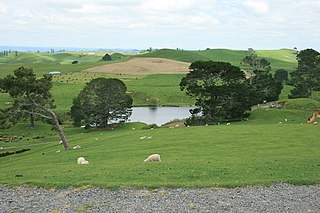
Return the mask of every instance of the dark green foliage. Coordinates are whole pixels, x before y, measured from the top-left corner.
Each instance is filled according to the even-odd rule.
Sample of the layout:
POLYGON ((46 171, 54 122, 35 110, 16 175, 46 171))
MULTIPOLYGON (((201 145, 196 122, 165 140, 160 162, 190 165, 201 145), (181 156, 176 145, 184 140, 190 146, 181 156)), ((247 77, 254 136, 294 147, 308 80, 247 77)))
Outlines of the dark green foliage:
POLYGON ((312 49, 306 49, 301 51, 297 54, 298 66, 296 70, 291 73, 291 82, 294 87, 291 91, 291 94, 287 97, 292 98, 296 98, 311 97, 314 90, 316 91, 320 91, 320 53, 312 49))
POLYGON ((111 57, 108 53, 106 54, 102 57, 102 61, 110 61, 113 59, 111 57))
POLYGON ((54 108, 52 96, 50 92, 52 85, 52 75, 43 75, 43 77, 38 79, 37 78, 32 69, 28 68, 20 67, 14 71, 14 75, 10 74, 0 80, 0 86, 1 92, 8 93, 14 100, 13 106, 9 108, 3 109, 0 115, 2 121, 3 127, 10 127, 6 125, 10 124, 9 123, 13 124, 17 121, 30 115, 31 127, 34 128, 34 114, 38 114, 42 110, 37 107, 35 107, 34 102, 43 106, 47 106, 51 108, 54 108))
POLYGON ((253 73, 252 76, 248 81, 249 86, 254 90, 256 94, 255 97, 255 102, 257 103, 261 103, 265 101, 273 101, 278 100, 280 94, 283 87, 281 82, 275 80, 270 72, 271 70, 271 65, 269 61, 263 58, 259 59, 255 53, 254 51, 249 51, 248 55, 243 58, 242 60, 242 64, 249 66, 250 70, 251 68, 253 73))
POLYGON ((7 152, 9 151, 1 153, 0 152, 0 157, 4 157, 9 155, 18 154, 28 151, 32 150, 30 149, 21 149, 23 150, 18 150, 14 152, 7 152))
POLYGON ((198 107, 191 111, 192 117, 185 122, 189 125, 214 124, 219 122, 241 120, 249 115, 248 113, 251 109, 253 102, 253 98, 254 96, 253 91, 246 83, 245 75, 240 69, 226 62, 200 61, 196 61, 189 66, 190 72, 181 80, 180 85, 181 90, 185 90, 188 95, 196 98, 196 105, 198 107))
POLYGON ((156 124, 150 124, 142 128, 144 130, 151 129, 155 129, 160 127, 156 124))
POLYGON ((124 83, 118 79, 114 79, 98 78, 90 81, 73 101, 73 105, 71 109, 71 115, 74 121, 74 125, 80 126, 82 121, 84 121, 86 126, 90 126, 93 125, 99 127, 106 127, 110 121, 126 121, 129 117, 131 115, 132 99, 129 95, 126 94, 127 89, 124 83))
POLYGON ((52 75, 46 74, 41 78, 37 78, 32 69, 21 67, 13 71, 15 75, 8 75, 5 77, 0 79, 0 88, 1 92, 9 93, 12 98, 14 99, 14 103, 11 107, 1 110, 0 115, 0 123, 1 127, 7 128, 11 126, 15 123, 22 118, 26 117, 26 115, 30 116, 31 124, 31 128, 34 128, 34 116, 38 116, 42 118, 50 120, 55 127, 59 134, 63 143, 65 149, 69 149, 68 143, 63 131, 60 125, 57 117, 54 111, 52 110, 53 106, 53 101, 52 96, 50 91, 52 88, 52 75))
POLYGON ((269 102, 272 101, 278 100, 280 94, 283 87, 281 82, 276 82, 271 73, 264 71, 255 70, 253 75, 249 80, 249 84, 256 92, 256 103, 261 103, 265 101, 269 102))
POLYGON ((288 71, 283 69, 279 69, 275 71, 275 73, 274 78, 276 82, 285 82, 285 84, 288 80, 288 71))

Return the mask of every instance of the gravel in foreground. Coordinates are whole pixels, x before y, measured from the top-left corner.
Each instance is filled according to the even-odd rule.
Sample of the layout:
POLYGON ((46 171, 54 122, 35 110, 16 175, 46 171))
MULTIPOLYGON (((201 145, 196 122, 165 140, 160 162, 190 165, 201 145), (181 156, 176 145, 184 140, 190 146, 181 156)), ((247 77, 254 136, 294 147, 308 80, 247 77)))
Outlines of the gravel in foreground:
POLYGON ((232 212, 302 212, 320 212, 320 185, 302 186, 295 186, 287 184, 277 184, 269 187, 249 187, 230 189, 215 188, 199 189, 180 189, 139 190, 123 189, 113 191, 98 188, 80 189, 73 188, 67 189, 48 189, 19 187, 11 188, 7 188, 4 186, 0 186, 0 212, 8 213, 11 212, 42 212, 131 212, 232 212))

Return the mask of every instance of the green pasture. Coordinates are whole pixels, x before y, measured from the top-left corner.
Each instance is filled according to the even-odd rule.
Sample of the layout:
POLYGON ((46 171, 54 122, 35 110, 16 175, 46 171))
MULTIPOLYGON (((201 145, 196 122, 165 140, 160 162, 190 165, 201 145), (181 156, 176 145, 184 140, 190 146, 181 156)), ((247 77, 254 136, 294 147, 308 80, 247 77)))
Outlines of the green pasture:
MULTIPOLYGON (((27 149, 31 149, 22 153, 0 157, 0 183, 12 186, 24 184, 34 186, 50 187, 89 186, 111 188, 145 188, 178 187, 196 188, 201 187, 232 187, 248 185, 265 185, 281 182, 297 184, 309 184, 320 183, 320 158, 319 140, 320 133, 318 125, 306 124, 307 119, 315 109, 320 107, 319 101, 311 99, 299 99, 291 100, 286 97, 292 87, 285 86, 279 99, 286 102, 284 109, 267 108, 271 103, 257 106, 252 110, 248 121, 236 122, 229 125, 224 124, 213 126, 185 127, 171 129, 167 128, 146 129, 147 124, 137 123, 127 123, 101 130, 88 130, 72 127, 69 120, 64 122, 63 128, 71 146, 80 145, 82 149, 65 151, 62 146, 57 143, 61 140, 51 126, 38 121, 35 129, 30 129, 27 123, 20 123, 7 130, 0 129, 0 137, 15 136, 22 139, 18 142, 5 142, 0 140, 0 154, 27 149), (162 161, 154 163, 144 163, 143 161, 149 154, 160 153, 162 161), (84 157, 91 163, 88 165, 76 165, 77 157, 84 157), (143 136, 152 136, 150 140, 139 140, 143 136)), ((228 61, 238 66, 246 52, 220 49, 216 50, 195 51, 173 50, 163 49, 135 56, 125 56, 121 54, 113 54, 116 60, 112 62, 104 62, 94 61, 103 56, 83 56, 79 64, 70 64, 74 58, 79 57, 79 53, 69 53, 22 55, 24 59, 20 61, 16 58, 5 61, 0 56, 0 77, 10 74, 21 65, 34 69, 38 76, 54 71, 61 71, 63 75, 53 75, 54 84, 52 92, 55 100, 56 111, 60 114, 69 112, 73 99, 82 89, 87 81, 99 77, 118 78, 124 81, 134 100, 134 106, 150 105, 150 99, 157 100, 157 105, 191 105, 195 102, 179 90, 179 82, 184 75, 171 75, 156 74, 143 76, 125 75, 108 75, 82 72, 87 68, 108 63, 128 60, 132 57, 159 57, 190 62, 197 60, 215 60, 228 61)), ((273 70, 280 68, 291 70, 296 66, 296 61, 292 59, 292 50, 283 49, 271 51, 256 51, 259 57, 265 57, 272 62, 273 70)), ((10 99, 8 95, 0 93, 0 107, 5 107, 10 99)))
POLYGON ((30 146, 24 146, 28 142, 8 143, 0 142, 0 146, 4 148, 14 146, 32 149, 29 151, 0 158, 0 184, 16 185, 25 184, 46 187, 92 186, 96 187, 117 188, 129 187, 139 188, 180 187, 232 187, 248 185, 266 185, 279 182, 286 182, 294 184, 309 184, 320 183, 320 152, 318 139, 320 135, 319 126, 300 124, 270 124, 252 125, 244 123, 240 125, 228 125, 177 128, 173 129, 166 128, 142 130, 143 124, 127 123, 112 130, 98 131, 87 131, 83 129, 65 129, 69 142, 71 146, 80 145, 82 149, 64 151, 62 145, 58 144, 59 138, 55 136, 49 136, 36 142, 29 142, 30 146), (146 163, 142 162, 147 156, 158 152, 161 156, 162 162, 146 163), (89 161, 90 165, 76 165, 77 157, 84 157, 89 161), (140 140, 140 136, 152 136, 150 140, 140 140))
MULTIPOLYGON (((148 57, 165 58, 179 61, 188 62, 193 62, 197 60, 208 60, 229 62, 235 66, 243 67, 240 63, 241 59, 246 56, 247 52, 248 51, 240 50, 218 49, 214 49, 194 51, 182 50, 165 49, 161 49, 140 55, 134 57, 148 57)), ((278 69, 285 69, 291 71, 296 68, 297 65, 295 56, 293 50, 287 49, 282 49, 278 50, 256 50, 258 57, 265 58, 271 63, 272 70, 274 71, 278 69)))

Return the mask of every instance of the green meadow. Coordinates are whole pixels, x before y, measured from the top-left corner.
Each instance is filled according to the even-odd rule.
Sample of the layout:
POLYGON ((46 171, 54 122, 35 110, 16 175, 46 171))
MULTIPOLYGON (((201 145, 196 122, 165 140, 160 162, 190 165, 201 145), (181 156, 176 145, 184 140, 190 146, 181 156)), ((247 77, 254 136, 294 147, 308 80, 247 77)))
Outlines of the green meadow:
MULTIPOLYGON (((71 186, 77 187, 130 188, 150 188, 173 187, 199 188, 206 187, 234 187, 248 185, 267 185, 280 182, 296 184, 311 184, 320 183, 320 147, 319 142, 320 133, 318 125, 306 124, 306 120, 320 104, 317 98, 288 100, 287 96, 291 86, 285 86, 279 99, 287 102, 283 109, 268 108, 264 105, 253 107, 248 121, 209 126, 169 128, 165 127, 151 129, 144 123, 124 123, 102 130, 87 130, 80 128, 73 128, 70 121, 66 120, 63 125, 65 133, 71 146, 81 145, 82 149, 65 151, 56 132, 52 130, 50 125, 38 122, 35 129, 28 129, 28 123, 19 123, 10 129, 0 130, 1 137, 16 136, 21 139, 17 142, 8 142, 0 141, 0 155, 8 152, 11 154, 0 158, 0 184, 11 186, 26 184, 32 186, 65 188, 71 186), (144 163, 143 160, 153 153, 160 153, 162 162, 144 163), (77 157, 84 157, 89 161, 89 165, 76 165, 77 157), (141 136, 152 136, 147 140, 140 140, 141 136), (30 150, 20 153, 24 148, 30 150)), ((152 98, 158 99, 158 104, 174 106, 193 105, 194 101, 179 90, 179 83, 183 75, 177 74, 157 74, 141 76, 131 75, 108 75, 82 72, 87 68, 109 63, 114 63, 128 60, 133 57, 159 57, 188 62, 199 60, 218 60, 227 61, 238 66, 246 51, 226 50, 222 49, 199 51, 171 50, 165 49, 139 55, 131 55, 113 54, 114 62, 100 62, 103 52, 93 56, 84 56, 79 64, 71 65, 72 60, 79 59, 79 53, 59 53, 53 54, 25 53, 24 59, 13 58, 7 61, 0 56, 0 77, 11 74, 14 69, 22 65, 33 68, 39 76, 55 70, 63 71, 63 75, 55 75, 53 91, 57 113, 68 113, 73 99, 89 80, 99 77, 119 78, 124 81, 134 100, 134 106, 145 106, 151 104, 147 101, 152 98)), ((258 56, 269 59, 274 70, 281 68, 291 71, 296 67, 293 50, 256 50, 258 56)), ((10 99, 7 94, 0 94, 1 107, 5 107, 10 99)))

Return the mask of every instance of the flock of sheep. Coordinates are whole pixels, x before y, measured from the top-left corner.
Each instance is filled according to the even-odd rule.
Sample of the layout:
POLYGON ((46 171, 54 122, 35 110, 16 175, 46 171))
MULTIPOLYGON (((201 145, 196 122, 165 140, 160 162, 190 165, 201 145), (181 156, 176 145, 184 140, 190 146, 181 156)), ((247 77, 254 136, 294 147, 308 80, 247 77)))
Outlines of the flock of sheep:
MULTIPOLYGON (((149 156, 143 161, 146 162, 156 162, 156 161, 160 162, 161 160, 160 155, 158 154, 153 154, 149 156)), ((77 164, 83 165, 88 164, 89 164, 89 161, 85 160, 85 158, 83 157, 79 157, 77 160, 77 164)))
MULTIPOLYGON (((145 159, 144 162, 153 162, 157 161, 160 162, 161 160, 160 155, 158 154, 153 154, 149 156, 147 156, 149 157, 145 159)), ((77 164, 78 164, 82 165, 89 164, 89 161, 85 160, 85 158, 83 157, 79 157, 77 160, 77 164)))
MULTIPOLYGON (((161 160, 160 155, 158 154, 153 154, 149 156, 143 161, 146 162, 160 162, 161 160)), ((316 124, 318 123, 315 121, 317 118, 320 118, 320 114, 319 112, 315 112, 307 121, 307 123, 311 123, 316 124)), ((79 157, 77 160, 77 164, 82 165, 89 164, 89 161, 85 160, 85 158, 83 157, 79 157)), ((152 136, 144 136, 140 137, 140 140, 145 140, 152 139, 152 136)), ((81 146, 78 145, 73 147, 74 150, 81 149, 81 146)), ((283 120, 286 122, 289 120, 285 119, 283 120)), ((230 123, 227 123, 227 125, 230 125, 230 123)), ((283 122, 279 122, 279 124, 281 123, 283 122)), ((62 143, 61 141, 60 144, 62 143)))
MULTIPOLYGON (((153 154, 149 156, 143 161, 146 162, 160 162, 161 160, 160 155, 158 154, 153 154)), ((84 157, 79 157, 77 160, 77 164, 82 165, 84 165, 89 164, 89 160, 88 162, 84 157)), ((150 139, 153 137, 151 136, 144 136, 140 137, 140 140, 150 139)), ((73 147, 73 150, 76 150, 81 149, 81 146, 79 145, 73 147)), ((61 140, 59 144, 62 144, 61 140)))

